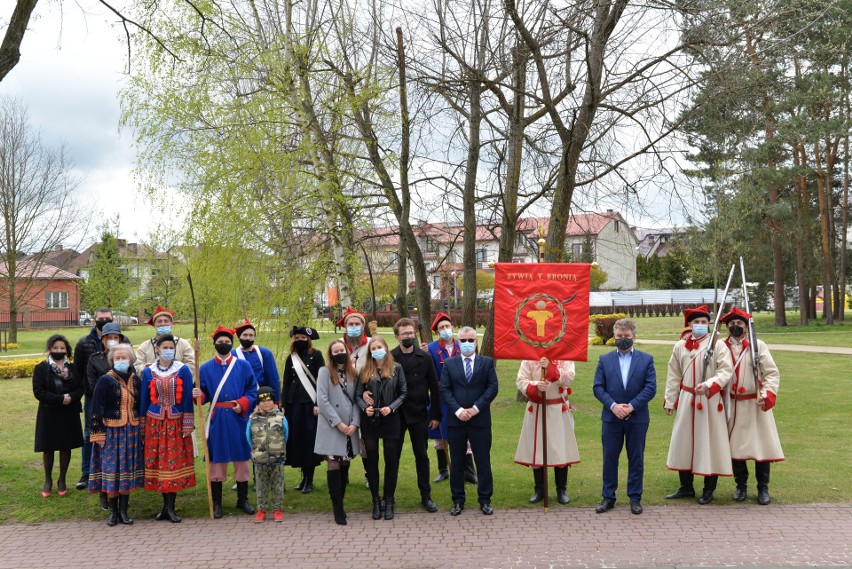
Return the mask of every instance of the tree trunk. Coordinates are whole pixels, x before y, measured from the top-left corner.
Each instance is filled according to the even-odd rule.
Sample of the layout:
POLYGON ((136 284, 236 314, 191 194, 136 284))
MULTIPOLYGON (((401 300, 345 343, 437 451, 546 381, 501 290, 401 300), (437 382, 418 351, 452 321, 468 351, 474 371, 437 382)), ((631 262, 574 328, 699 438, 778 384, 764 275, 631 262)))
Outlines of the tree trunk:
MULTIPOLYGON (((410 144, 410 126, 403 34, 401 27, 396 27, 397 43, 397 57, 399 85, 401 131, 402 136, 399 161, 401 216, 404 220, 410 218, 410 191, 409 180, 410 144)), ((397 310, 401 318, 409 316, 407 300, 408 284, 407 272, 408 252, 407 245, 401 238, 398 251, 397 276, 397 310)))
POLYGON ((7 30, 0 48, 0 83, 10 71, 20 61, 20 47, 32 13, 36 5, 38 0, 16 0, 16 5, 8 24, 7 30))
MULTIPOLYGON (((476 189, 478 168, 480 152, 480 129, 482 118, 481 100, 482 88, 479 81, 469 76, 468 90, 470 101, 468 121, 469 125, 468 134, 468 147, 465 178, 463 190, 463 222, 464 232, 463 255, 464 279, 462 295, 462 311, 460 325, 476 327, 475 314, 477 297, 476 282, 476 234, 477 228, 476 205, 476 189)), ((458 267, 453 268, 458 275, 458 267)))

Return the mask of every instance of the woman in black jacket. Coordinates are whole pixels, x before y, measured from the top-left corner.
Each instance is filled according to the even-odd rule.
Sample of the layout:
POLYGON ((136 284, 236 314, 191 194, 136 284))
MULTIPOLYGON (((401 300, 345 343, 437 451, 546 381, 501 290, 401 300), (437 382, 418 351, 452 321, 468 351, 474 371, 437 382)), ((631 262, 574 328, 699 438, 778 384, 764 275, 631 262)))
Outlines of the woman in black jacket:
POLYGON ((43 452, 44 484, 41 494, 46 499, 51 493, 53 484, 52 473, 55 451, 59 451, 60 461, 60 470, 57 485, 58 495, 63 496, 67 494, 66 475, 70 461, 72 449, 83 447, 82 427, 80 417, 82 410, 81 399, 84 392, 84 386, 74 366, 70 363, 68 356, 71 352, 71 347, 67 339, 61 335, 52 335, 47 342, 48 358, 36 365, 33 374, 33 394, 39 402, 36 420, 35 437, 35 452, 43 452))
POLYGON ((361 432, 365 450, 364 464, 373 500, 373 520, 381 519, 382 500, 385 504, 385 519, 389 520, 394 518, 394 496, 397 484, 399 460, 399 449, 401 434, 401 424, 399 416, 396 412, 403 403, 408 393, 403 369, 393 358, 384 339, 380 337, 373 337, 368 344, 366 362, 360 374, 360 379, 356 388, 356 401, 362 411, 361 418, 361 432), (383 439, 383 454, 385 466, 384 481, 384 500, 379 499, 378 446, 378 439, 383 439), (372 403, 368 404, 364 398, 364 391, 369 391, 372 403))

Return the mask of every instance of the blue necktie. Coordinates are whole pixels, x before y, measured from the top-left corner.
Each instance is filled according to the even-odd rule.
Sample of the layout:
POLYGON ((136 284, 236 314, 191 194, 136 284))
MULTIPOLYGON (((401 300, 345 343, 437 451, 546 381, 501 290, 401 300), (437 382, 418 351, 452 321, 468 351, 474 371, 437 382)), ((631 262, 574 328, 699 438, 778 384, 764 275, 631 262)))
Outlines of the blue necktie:
POLYGON ((469 358, 465 358, 465 375, 467 383, 470 383, 472 378, 472 366, 471 359, 469 358))

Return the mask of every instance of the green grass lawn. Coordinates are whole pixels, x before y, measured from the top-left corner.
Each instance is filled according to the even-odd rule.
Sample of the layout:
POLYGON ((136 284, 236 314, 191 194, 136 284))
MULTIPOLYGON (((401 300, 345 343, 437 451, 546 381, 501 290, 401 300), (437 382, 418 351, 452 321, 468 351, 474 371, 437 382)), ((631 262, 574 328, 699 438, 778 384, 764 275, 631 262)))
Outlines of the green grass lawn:
MULTIPOLYGON (((846 417, 845 393, 851 389, 850 356, 781 352, 773 354, 783 376, 775 416, 787 460, 772 466, 771 492, 775 503, 849 502, 852 498, 852 471, 849 467, 852 438, 846 417)), ((97 497, 71 489, 68 496, 60 498, 54 493, 47 501, 39 496, 42 483, 41 455, 32 452, 36 406, 29 379, 0 380, 0 522, 37 522, 64 519, 101 519, 105 515, 97 508, 97 497)), ((501 390, 493 408, 493 439, 492 460, 495 482, 494 507, 499 508, 531 507, 526 502, 532 490, 531 470, 513 463, 525 405, 515 401, 516 362, 502 361, 497 363, 501 390)), ((577 364, 577 376, 574 383, 575 427, 582 462, 570 470, 568 488, 572 507, 590 507, 600 500, 601 469, 600 406, 592 393, 592 382, 598 356, 608 349, 592 347, 589 353, 589 362, 577 364)), ((657 397, 651 404, 652 421, 647 438, 644 503, 653 505, 664 504, 663 496, 677 487, 677 475, 664 467, 673 420, 662 411, 665 370, 670 351, 669 347, 652 345, 646 349, 654 355, 659 376, 657 397)), ((330 511, 323 466, 317 470, 314 493, 306 495, 290 490, 285 494, 285 511, 330 511)), ((403 453, 397 502, 400 512, 420 508, 412 453, 407 445, 403 453)), ((347 509, 354 511, 369 511, 370 493, 364 486, 362 461, 356 460, 352 469, 352 487, 347 493, 347 509)), ((197 517, 207 516, 206 494, 203 486, 179 494, 178 507, 182 516, 197 517)), ((151 518, 161 507, 160 495, 139 490, 131 499, 131 514, 138 518, 151 518)), ((433 485, 433 497, 445 514, 451 504, 448 482, 433 485)), ((732 504, 733 480, 721 479, 716 496, 719 504, 732 504)), ((68 483, 73 484, 79 476, 80 452, 74 451, 68 483)), ((234 515, 235 493, 226 488, 224 502, 226 515, 234 515)), ((625 502, 626 459, 622 458, 618 499, 625 502)), ((280 334, 276 342, 267 341, 272 332, 261 334, 261 344, 284 346, 287 335, 280 334)), ((144 326, 131 329, 128 335, 137 342, 151 332, 144 326)), ((298 480, 298 471, 287 468, 287 484, 290 489, 298 480)), ((658 319, 645 319, 640 320, 640 333, 658 319)), ((468 498, 475 501, 475 487, 467 485, 468 498)), ((211 357, 210 341, 203 340, 204 353, 211 357)), ((433 476, 435 472, 434 450, 429 450, 433 476)), ((198 461, 199 482, 203 482, 203 465, 198 461)), ((322 339, 318 347, 325 348, 328 339, 322 339)), ((755 492, 752 479, 749 491, 752 498, 755 492)), ((275 351, 283 357, 283 347, 275 351)))

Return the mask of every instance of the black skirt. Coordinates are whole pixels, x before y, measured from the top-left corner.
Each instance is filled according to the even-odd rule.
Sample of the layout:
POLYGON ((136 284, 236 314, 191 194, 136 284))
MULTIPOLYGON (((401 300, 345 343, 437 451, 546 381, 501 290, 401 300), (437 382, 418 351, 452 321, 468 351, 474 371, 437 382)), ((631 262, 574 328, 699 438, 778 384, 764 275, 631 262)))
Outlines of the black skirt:
POLYGON ((287 407, 289 432, 289 437, 287 443, 287 454, 286 463, 294 468, 317 467, 321 462, 323 458, 314 453, 316 435, 317 431, 317 417, 313 415, 313 403, 309 401, 305 403, 296 403, 287 407))
POLYGON ((82 447, 83 443, 83 436, 79 407, 74 405, 52 406, 43 403, 39 403, 36 420, 35 433, 35 452, 49 452, 61 450, 69 450, 82 447))
POLYGON ((361 411, 361 436, 365 439, 399 439, 401 435, 401 427, 400 422, 401 414, 397 413, 392 413, 387 416, 375 419, 366 415, 365 411, 361 411))

